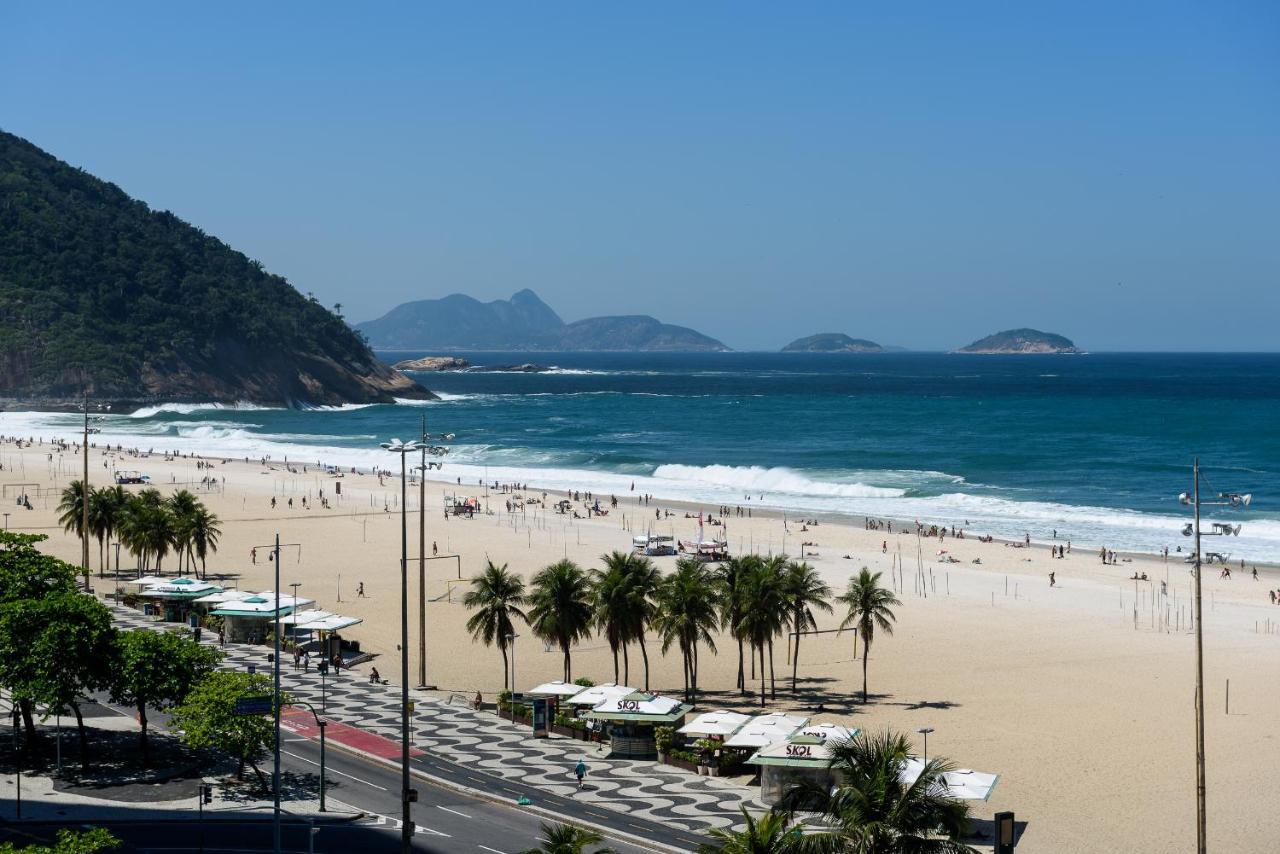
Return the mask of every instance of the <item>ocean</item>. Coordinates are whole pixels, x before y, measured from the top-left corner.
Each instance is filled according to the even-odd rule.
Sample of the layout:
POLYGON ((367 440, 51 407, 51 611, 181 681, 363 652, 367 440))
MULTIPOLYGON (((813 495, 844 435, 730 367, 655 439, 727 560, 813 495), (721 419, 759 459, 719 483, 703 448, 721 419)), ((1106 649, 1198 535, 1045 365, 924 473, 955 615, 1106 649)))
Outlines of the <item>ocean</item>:
MULTIPOLYGON (((967 356, 931 353, 845 354, 687 353, 469 353, 473 365, 537 364, 555 366, 544 374, 479 371, 419 375, 421 381, 444 398, 440 402, 298 410, 165 404, 105 419, 101 441, 162 450, 367 467, 395 463, 377 444, 391 437, 413 438, 425 413, 429 432, 456 434, 440 480, 526 482, 552 490, 576 488, 623 495, 644 491, 668 499, 773 508, 802 515, 872 516, 955 525, 1001 537, 1070 540, 1076 545, 1151 552, 1190 545, 1180 532, 1190 515, 1176 497, 1191 488, 1191 459, 1201 456, 1206 496, 1228 491, 1254 494, 1253 506, 1239 511, 1214 508, 1205 517, 1244 525, 1239 535, 1205 545, 1238 558, 1276 563, 1280 553, 1280 354, 1092 354, 1073 356, 967 356)), ((75 438, 78 418, 71 413, 0 412, 0 435, 75 438)), ((389 360, 423 355, 394 352, 389 360)))

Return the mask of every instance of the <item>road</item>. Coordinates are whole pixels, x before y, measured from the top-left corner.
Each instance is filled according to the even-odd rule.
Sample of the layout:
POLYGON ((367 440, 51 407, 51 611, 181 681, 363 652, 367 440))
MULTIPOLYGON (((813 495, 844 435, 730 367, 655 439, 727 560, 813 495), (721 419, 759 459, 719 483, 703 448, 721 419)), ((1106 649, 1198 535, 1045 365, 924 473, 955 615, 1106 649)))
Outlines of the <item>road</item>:
MULTIPOLYGON (((537 846, 542 823, 552 821, 516 805, 517 798, 527 797, 534 806, 570 820, 588 822, 606 830, 609 847, 625 854, 653 851, 629 840, 650 840, 677 850, 693 850, 707 838, 569 797, 558 796, 430 755, 421 755, 410 760, 420 798, 411 810, 416 829, 414 851, 513 854, 537 846), (486 793, 487 797, 478 797, 420 778, 424 773, 486 793)), ((331 740, 326 751, 327 798, 364 813, 367 817, 349 825, 325 825, 316 832, 315 852, 384 851, 398 850, 401 781, 399 768, 336 747, 331 740)), ((199 850, 189 822, 178 832, 172 822, 131 821, 109 826, 138 852, 192 851, 199 850)), ((270 819, 251 821, 206 821, 206 852, 271 850, 270 819)), ((283 730, 281 748, 282 771, 301 779, 318 778, 320 759, 319 742, 283 730)), ((292 824, 285 847, 306 852, 306 825, 292 824)), ((97 701, 132 719, 134 712, 113 706, 100 694, 97 701)), ((167 728, 167 715, 154 715, 153 729, 167 728)))

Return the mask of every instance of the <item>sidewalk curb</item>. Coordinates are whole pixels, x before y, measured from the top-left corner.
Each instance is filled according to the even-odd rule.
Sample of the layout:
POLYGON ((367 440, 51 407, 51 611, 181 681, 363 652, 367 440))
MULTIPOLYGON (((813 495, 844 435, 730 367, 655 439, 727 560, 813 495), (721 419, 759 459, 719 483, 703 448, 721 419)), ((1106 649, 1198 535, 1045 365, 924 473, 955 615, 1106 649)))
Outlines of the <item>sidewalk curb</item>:
MULTIPOLYGON (((673 854, 688 854, 689 849, 669 845, 590 821, 565 815, 546 808, 531 805, 517 806, 510 799, 497 796, 489 792, 428 773, 411 765, 410 770, 411 775, 437 786, 459 792, 492 803, 509 807, 516 806, 520 809, 551 820, 574 823, 593 829, 608 837, 616 838, 651 850, 673 854)), ((333 749, 399 770, 401 765, 397 762, 338 744, 330 746, 333 749)), ((453 762, 437 754, 431 754, 444 761, 453 762)), ((601 805, 605 810, 610 807, 601 805)), ((627 814, 619 812, 620 816, 627 814)))

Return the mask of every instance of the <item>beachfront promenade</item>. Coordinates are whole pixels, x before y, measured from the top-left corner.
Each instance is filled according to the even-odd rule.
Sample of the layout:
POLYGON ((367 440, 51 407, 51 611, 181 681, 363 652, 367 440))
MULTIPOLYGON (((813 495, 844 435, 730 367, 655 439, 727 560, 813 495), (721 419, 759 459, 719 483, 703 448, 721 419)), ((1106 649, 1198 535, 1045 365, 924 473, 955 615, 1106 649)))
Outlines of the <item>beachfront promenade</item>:
MULTIPOLYGON (((607 759, 607 747, 565 738, 532 739, 526 727, 515 726, 491 713, 471 709, 465 702, 451 705, 435 695, 412 690, 414 729, 412 747, 423 752, 410 762, 415 770, 511 803, 523 795, 542 808, 556 811, 556 804, 567 807, 563 817, 613 827, 633 835, 644 835, 646 825, 628 822, 616 823, 600 806, 624 816, 694 833, 740 823, 742 805, 755 813, 766 809, 756 798, 758 792, 722 779, 702 777, 654 762, 607 759), (586 787, 578 792, 572 769, 583 758, 589 768, 586 787)), ((287 656, 281 666, 282 691, 326 710, 328 718, 350 726, 343 736, 329 730, 329 745, 378 756, 377 739, 360 740, 359 732, 399 738, 399 687, 371 684, 364 672, 345 670, 322 681, 319 672, 296 670, 287 656)), ((228 643, 223 647, 225 668, 244 670, 252 664, 261 672, 270 672, 270 647, 228 643)), ((122 626, 155 630, 182 629, 171 623, 156 622, 131 609, 113 606, 113 615, 122 626)), ((310 716, 298 716, 291 726, 305 735, 310 716)), ((201 642, 217 646, 216 635, 205 631, 201 642)))

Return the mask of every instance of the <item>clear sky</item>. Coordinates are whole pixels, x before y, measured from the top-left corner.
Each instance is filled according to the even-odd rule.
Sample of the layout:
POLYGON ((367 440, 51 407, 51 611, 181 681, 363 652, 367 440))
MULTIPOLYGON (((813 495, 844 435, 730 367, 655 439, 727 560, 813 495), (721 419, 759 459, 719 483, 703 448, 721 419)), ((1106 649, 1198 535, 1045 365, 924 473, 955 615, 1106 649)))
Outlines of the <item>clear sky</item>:
POLYGON ((532 287, 568 320, 606 313, 645 313, 700 329, 739 349, 774 349, 798 335, 830 330, 920 349, 947 349, 1002 328, 1025 325, 1063 333, 1090 349, 1280 349, 1280 3, 810 3, 79 3, 8 1, 0 12, 0 126, 215 234, 356 320, 371 319, 402 301, 462 292, 487 300, 532 287))

